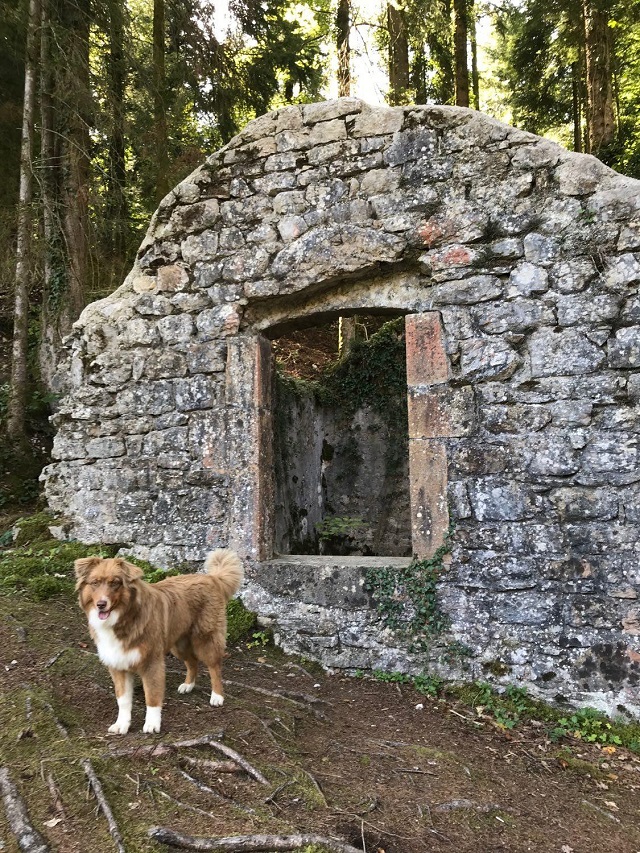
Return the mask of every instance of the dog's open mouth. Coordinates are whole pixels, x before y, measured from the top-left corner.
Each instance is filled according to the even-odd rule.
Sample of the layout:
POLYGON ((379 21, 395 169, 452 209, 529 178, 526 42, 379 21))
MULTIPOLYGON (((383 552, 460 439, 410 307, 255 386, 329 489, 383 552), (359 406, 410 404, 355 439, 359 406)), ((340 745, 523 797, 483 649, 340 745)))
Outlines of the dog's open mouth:
POLYGON ((101 620, 106 620, 109 616, 111 612, 110 608, 109 610, 99 610, 98 613, 98 618, 101 620))

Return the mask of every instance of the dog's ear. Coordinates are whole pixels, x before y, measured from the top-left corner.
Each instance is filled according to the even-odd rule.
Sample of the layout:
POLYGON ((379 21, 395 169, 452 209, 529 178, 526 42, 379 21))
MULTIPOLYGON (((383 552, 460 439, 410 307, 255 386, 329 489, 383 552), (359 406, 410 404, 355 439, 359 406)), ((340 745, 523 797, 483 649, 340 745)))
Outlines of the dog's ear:
POLYGON ((142 579, 144 574, 141 568, 123 559, 118 559, 118 563, 123 572, 125 578, 128 582, 132 582, 136 580, 142 579))
POLYGON ((101 559, 99 556, 90 556, 88 557, 82 558, 75 561, 74 566, 76 578, 76 591, 80 588, 85 581, 88 574, 91 570, 101 559))

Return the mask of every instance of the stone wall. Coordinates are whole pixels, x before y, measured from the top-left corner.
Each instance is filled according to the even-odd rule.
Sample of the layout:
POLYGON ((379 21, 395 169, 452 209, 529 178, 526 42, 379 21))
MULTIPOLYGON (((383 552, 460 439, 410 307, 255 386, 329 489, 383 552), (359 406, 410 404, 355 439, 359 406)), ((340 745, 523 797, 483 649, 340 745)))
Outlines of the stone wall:
POLYGON ((274 451, 275 473, 275 552, 279 554, 298 554, 412 556, 410 521, 406 407, 390 394, 387 406, 396 410, 402 421, 385 419, 370 405, 360 406, 352 413, 349 399, 323 403, 314 387, 290 381, 277 386, 274 451))
POLYGON ((442 605, 452 618, 449 640, 463 642, 473 651, 463 668, 434 651, 432 665, 463 677, 484 676, 522 682, 541 695, 639 712, 640 621, 638 411, 640 392, 640 183, 617 175, 591 156, 579 155, 460 107, 371 108, 352 98, 319 104, 289 107, 259 118, 173 190, 159 205, 130 276, 117 292, 85 309, 68 343, 69 358, 59 377, 63 398, 55 419, 54 462, 45 473, 50 506, 68 519, 71 534, 83 539, 127 543, 134 552, 160 563, 200 559, 212 545, 232 545, 249 563, 245 597, 275 624, 284 645, 302 649, 333 666, 422 666, 380 628, 362 585, 362 566, 299 567, 273 564, 273 501, 269 338, 290 327, 355 311, 392 311, 426 316, 436 336, 416 337, 408 353, 413 549, 434 548, 451 514, 456 522, 453 555, 442 585, 442 605))

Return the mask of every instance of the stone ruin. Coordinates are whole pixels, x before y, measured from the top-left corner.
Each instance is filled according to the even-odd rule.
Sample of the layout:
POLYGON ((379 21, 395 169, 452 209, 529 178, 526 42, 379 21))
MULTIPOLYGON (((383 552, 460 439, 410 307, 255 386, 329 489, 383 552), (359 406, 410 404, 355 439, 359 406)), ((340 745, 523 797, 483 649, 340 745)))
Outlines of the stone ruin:
MULTIPOLYGON (((274 422, 279 414, 274 399, 271 341, 288 330, 355 314, 405 316, 408 431, 406 547, 417 556, 433 555, 453 521, 452 549, 439 582, 440 606, 451 622, 446 633, 432 644, 429 669, 444 676, 522 684, 540 697, 637 715, 640 650, 640 467, 638 463, 640 376, 640 182, 620 176, 591 156, 578 154, 467 109, 437 106, 373 108, 354 98, 322 103, 287 107, 258 118, 174 189, 158 206, 129 277, 114 294, 86 308, 67 342, 67 360, 58 377, 61 394, 52 462, 44 474, 50 508, 65 520, 64 534, 89 542, 121 543, 123 550, 163 566, 198 562, 214 546, 234 547, 247 563, 244 602, 272 627, 281 645, 335 668, 424 669, 426 663, 384 628, 363 579, 371 565, 407 565, 407 555, 334 556, 282 553, 276 498, 274 422), (446 652, 457 645, 468 653, 460 659, 446 652)), ((292 442, 309 470, 321 468, 321 432, 309 424, 309 441, 292 442)))

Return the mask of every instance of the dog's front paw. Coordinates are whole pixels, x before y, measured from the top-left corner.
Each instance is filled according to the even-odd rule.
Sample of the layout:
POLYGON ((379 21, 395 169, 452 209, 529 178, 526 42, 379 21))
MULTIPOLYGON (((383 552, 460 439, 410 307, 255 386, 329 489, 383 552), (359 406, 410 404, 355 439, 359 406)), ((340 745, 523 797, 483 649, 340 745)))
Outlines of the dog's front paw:
POLYGON ((190 683, 184 682, 178 686, 178 693, 183 694, 192 692, 195 686, 195 682, 190 683))
POLYGON ((224 696, 219 694, 212 690, 210 701, 210 705, 215 706, 222 706, 224 702, 224 696))
POLYGON ((116 722, 109 727, 108 730, 109 733, 118 734, 122 735, 127 734, 130 726, 130 721, 124 721, 116 720, 116 722))
POLYGON ((161 707, 147 707, 145 721, 142 732, 146 733, 159 733, 161 726, 161 707))

